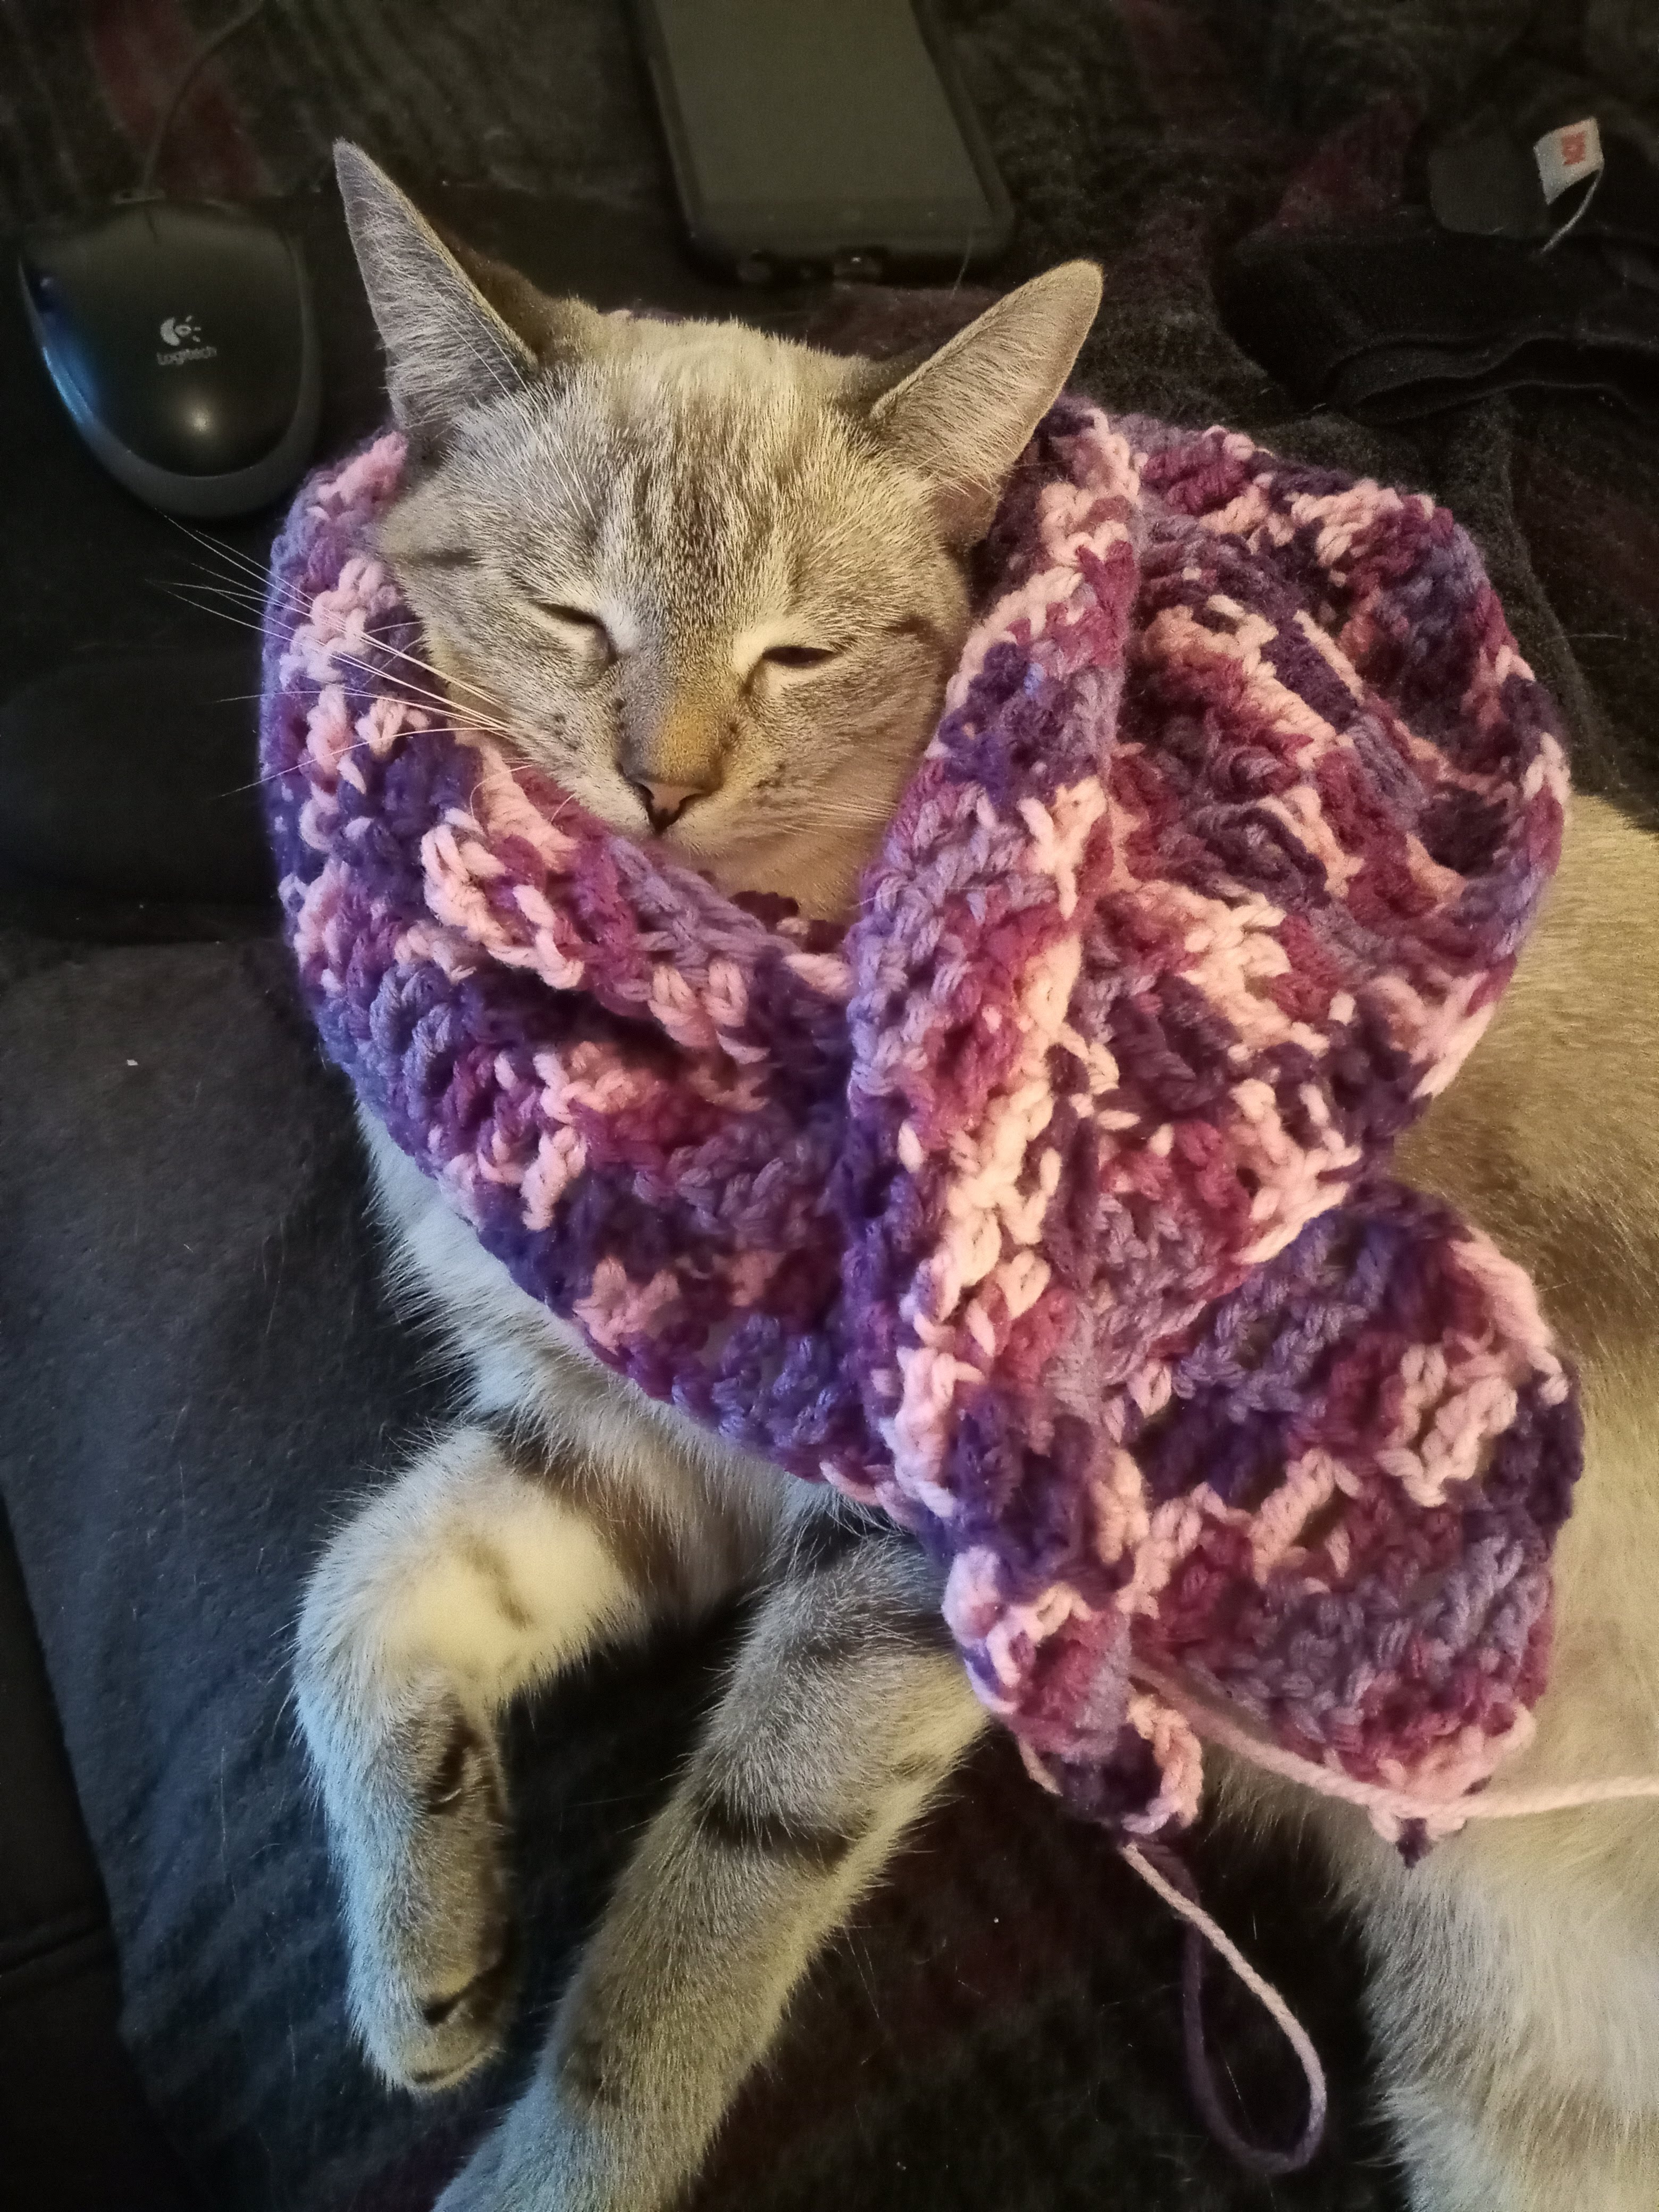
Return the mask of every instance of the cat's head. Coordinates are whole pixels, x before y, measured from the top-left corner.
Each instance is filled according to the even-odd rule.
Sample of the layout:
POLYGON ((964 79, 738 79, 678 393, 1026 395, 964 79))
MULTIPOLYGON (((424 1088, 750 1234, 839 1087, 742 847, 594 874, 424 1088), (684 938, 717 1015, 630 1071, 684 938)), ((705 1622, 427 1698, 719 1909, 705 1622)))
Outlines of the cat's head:
POLYGON ((337 164, 355 247, 386 351, 392 410, 410 443, 409 487, 385 522, 381 539, 459 713, 499 731, 597 817, 737 889, 781 890, 817 914, 843 909, 931 731, 969 621, 964 556, 986 530, 1014 460, 1068 375, 1099 302, 1100 277, 1091 264, 1069 264, 1012 293, 921 364, 872 366, 724 324, 605 316, 575 300, 550 300, 511 270, 449 251, 400 191, 356 148, 341 147, 337 164))

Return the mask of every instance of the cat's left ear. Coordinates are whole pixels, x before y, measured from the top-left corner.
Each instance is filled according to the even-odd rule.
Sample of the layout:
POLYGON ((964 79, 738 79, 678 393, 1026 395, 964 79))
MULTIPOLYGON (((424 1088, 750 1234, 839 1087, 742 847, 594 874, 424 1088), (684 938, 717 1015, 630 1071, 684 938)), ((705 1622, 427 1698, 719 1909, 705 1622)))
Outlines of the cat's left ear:
POLYGON ((1036 424, 1062 390, 1099 307, 1102 275, 1093 263, 1078 261, 1063 264, 1007 295, 878 400, 868 422, 896 459, 933 483, 942 526, 951 540, 963 546, 975 543, 988 528, 1007 477, 1036 424))

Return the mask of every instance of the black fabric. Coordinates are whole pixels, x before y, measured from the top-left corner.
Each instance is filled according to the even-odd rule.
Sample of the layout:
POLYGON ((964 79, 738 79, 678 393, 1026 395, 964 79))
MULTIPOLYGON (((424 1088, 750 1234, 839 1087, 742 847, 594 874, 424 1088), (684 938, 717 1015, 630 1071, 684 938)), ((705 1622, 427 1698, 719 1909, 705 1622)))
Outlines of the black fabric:
POLYGON ((1219 267, 1216 297, 1233 337, 1309 405, 1327 405, 1376 422, 1409 422, 1497 392, 1527 388, 1605 392, 1645 411, 1659 412, 1659 290, 1632 283, 1612 268, 1600 246, 1566 242, 1547 256, 1507 239, 1479 237, 1442 228, 1427 212, 1410 210, 1381 222, 1311 236, 1269 232, 1243 242, 1219 267))
POLYGON ((1437 143, 1425 157, 1427 201, 1437 222, 1450 230, 1542 242, 1571 218, 1580 245, 1607 241, 1659 246, 1659 167, 1646 131, 1616 120, 1616 106, 1599 88, 1586 85, 1511 119, 1482 109, 1437 143), (1553 205, 1547 202, 1534 149, 1540 136, 1589 114, 1596 119, 1604 162, 1599 175, 1570 189, 1553 205))
POLYGON ((284 1660, 294 1597, 321 1526, 386 1452, 394 1407, 411 1422, 434 1402, 414 1346, 392 1328, 376 1294, 349 1130, 285 994, 275 948, 203 946, 160 956, 137 949, 40 969, 8 994, 0 1037, 8 1173, 0 1212, 8 1249, 44 1255, 0 1338, 7 1423, 0 1471, 82 1799, 122 1938, 127 2035, 146 2061, 148 2083, 212 2196, 228 2205, 324 2205, 336 2194, 342 2162, 372 2170, 407 2144, 405 2108, 373 2087, 342 2030, 339 1961, 319 1837, 288 1714, 284 1660))
POLYGON ((0 1769, 6 1779, 0 1798, 0 2008, 40 1959, 58 1950, 113 1954, 101 1881, 76 1800, 9 1523, 0 1512, 0 1769))
POLYGON ((1232 337, 1308 405, 1328 405, 1375 422, 1408 422, 1498 392, 1547 391, 1597 393, 1659 418, 1659 132, 1610 85, 1559 67, 1550 56, 1510 54, 1467 112, 1402 138, 1400 184, 1406 204, 1327 227, 1296 209, 1236 244, 1217 268, 1217 301, 1232 337), (1533 149, 1546 132, 1591 116, 1597 120, 1605 165, 1600 175, 1547 204, 1533 149))
POLYGON ((146 2104, 118 2032, 119 1978, 114 1940, 99 1869, 81 1814, 9 1525, 0 1512, 0 2142, 14 2181, 30 2176, 28 2196, 33 2212, 105 2212, 117 2203, 134 2212, 189 2212, 198 2202, 146 2104))
POLYGON ((36 2212, 212 2212, 158 2127, 118 2033, 118 1978, 112 1949, 100 1946, 98 1953, 64 1954, 0 1999, 0 2148, 3 2148, 9 2189, 36 2212))
POLYGON ((275 906, 275 887, 257 783, 248 774, 249 655, 239 648, 188 654, 154 653, 79 665, 34 680, 0 705, 0 877, 16 889, 37 882, 121 896, 275 906))

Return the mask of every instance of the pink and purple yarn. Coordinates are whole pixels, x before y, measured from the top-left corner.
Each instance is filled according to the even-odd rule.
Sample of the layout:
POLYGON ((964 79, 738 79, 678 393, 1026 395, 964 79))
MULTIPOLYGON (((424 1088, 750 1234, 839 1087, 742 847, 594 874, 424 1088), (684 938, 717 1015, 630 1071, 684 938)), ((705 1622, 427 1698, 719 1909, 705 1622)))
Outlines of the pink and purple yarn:
POLYGON ((289 935, 326 1052, 525 1290, 574 1323, 608 1367, 735 1443, 887 1510, 947 1566, 945 1611, 978 1694, 1012 1729, 1037 1777, 1127 1840, 1171 1832, 1198 1808, 1200 1737, 1215 1734, 1360 1803, 1409 1844, 1457 1826, 1463 1800, 1527 1733, 1548 1658, 1552 1552, 1580 1462, 1577 1404, 1524 1275, 1450 1210, 1388 1179, 1393 1141, 1455 1073, 1491 1015, 1558 856, 1566 783, 1551 703, 1521 659, 1469 539, 1430 501, 1279 459, 1237 434, 1185 432, 1065 399, 1047 417, 1017 471, 985 552, 992 586, 929 744, 844 933, 722 894, 584 815, 546 777, 419 699, 398 673, 420 636, 374 541, 404 463, 392 434, 311 479, 276 548, 267 615, 262 750, 289 935))

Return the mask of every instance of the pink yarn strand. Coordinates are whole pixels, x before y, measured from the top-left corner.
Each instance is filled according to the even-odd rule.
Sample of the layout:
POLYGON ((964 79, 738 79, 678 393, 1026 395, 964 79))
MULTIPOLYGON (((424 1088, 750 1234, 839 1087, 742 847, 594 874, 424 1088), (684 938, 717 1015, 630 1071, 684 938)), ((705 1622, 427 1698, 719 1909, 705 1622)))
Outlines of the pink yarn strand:
POLYGON ((1230 1968, 1273 2021, 1303 2067, 1307 2087, 1307 2116, 1300 2140, 1289 2153, 1267 2152, 1241 2139, 1223 2113, 1210 2069, 1199 2011, 1200 1956, 1188 1959, 1185 2005, 1188 2069, 1193 2090, 1212 2133, 1240 2159, 1263 2173, 1279 2174, 1297 2171, 1311 2160, 1322 2139, 1328 2102, 1326 2078, 1314 2044, 1284 1998, 1250 1964, 1194 1895, 1187 1894, 1154 1866, 1139 1847, 1126 1844, 1121 1855, 1138 1875, 1230 1968))
POLYGON ((1572 1784, 1462 1792, 1441 1797, 1370 1783, 1322 1765, 1259 1736, 1212 1705, 1195 1698, 1160 1671, 1137 1664, 1134 1677, 1182 1714, 1197 1734, 1262 1770, 1364 1810, 1391 1840, 1407 1822, 1421 1822, 1432 1840, 1454 1832, 1469 1820, 1528 1817, 1596 1805, 1659 1797, 1659 1774, 1613 1777, 1572 1784))

